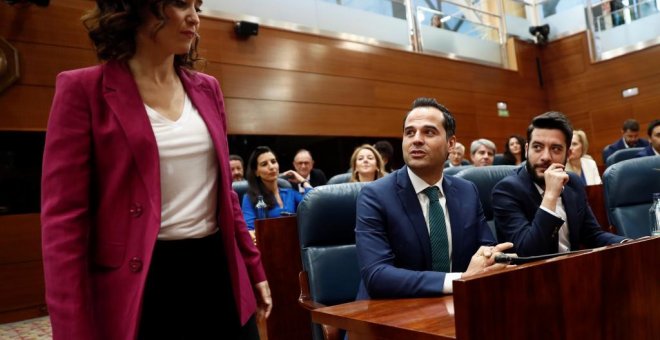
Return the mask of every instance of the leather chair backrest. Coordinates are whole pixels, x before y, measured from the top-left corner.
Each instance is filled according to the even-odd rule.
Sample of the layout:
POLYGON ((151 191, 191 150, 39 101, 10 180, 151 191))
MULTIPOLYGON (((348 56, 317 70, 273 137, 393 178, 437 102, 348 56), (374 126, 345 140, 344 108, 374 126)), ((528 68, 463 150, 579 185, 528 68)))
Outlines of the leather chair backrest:
MULTIPOLYGON (((242 200, 244 195, 247 191, 249 186, 247 180, 241 180, 243 181, 238 181, 232 182, 232 188, 238 195, 239 200, 239 204, 242 204, 242 200)), ((279 178, 278 181, 278 186, 281 188, 292 188, 292 186, 290 182, 284 179, 279 178)))
POLYGON ((626 160, 612 165, 605 170, 603 181, 609 222, 616 227, 617 233, 625 237, 634 238, 650 235, 650 225, 648 210, 652 203, 652 194, 660 192, 660 156, 653 156, 626 160))
POLYGON ((337 184, 345 183, 349 183, 351 178, 351 173, 350 172, 346 173, 338 174, 332 177, 327 181, 326 185, 337 184))
MULTIPOLYGON (((309 192, 298 206, 297 214, 298 218, 298 229, 303 270, 307 272, 310 295, 313 301, 327 305, 333 305, 353 301, 357 293, 360 280, 360 276, 355 245, 356 201, 359 191, 367 183, 346 183, 342 184, 320 186, 309 192)), ((317 339, 320 329, 316 328, 314 332, 317 339)))
POLYGON ((485 217, 495 238, 497 238, 493 221, 492 198, 492 190, 495 185, 506 176, 514 174, 514 170, 519 166, 507 165, 492 165, 494 166, 474 167, 465 169, 456 174, 455 177, 459 177, 470 181, 474 183, 478 190, 480 199, 484 212, 485 217))
POLYGON ((505 159, 503 154, 499 153, 497 154, 495 154, 494 157, 493 165, 504 165, 505 163, 505 159))
POLYGON ((463 170, 474 167, 471 165, 463 165, 461 166, 444 168, 443 173, 443 174, 452 176, 463 170))
POLYGON ((634 148, 630 148, 618 150, 609 156, 606 161, 606 167, 608 167, 619 162, 637 157, 637 154, 644 148, 638 147, 634 148))

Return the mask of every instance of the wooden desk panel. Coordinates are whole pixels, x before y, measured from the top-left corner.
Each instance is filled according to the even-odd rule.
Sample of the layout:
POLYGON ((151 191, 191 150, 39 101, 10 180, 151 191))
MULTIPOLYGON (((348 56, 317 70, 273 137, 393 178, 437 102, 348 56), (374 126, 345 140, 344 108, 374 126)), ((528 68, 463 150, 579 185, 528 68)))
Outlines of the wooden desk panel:
POLYGON ((482 275, 465 280, 454 281, 454 300, 456 307, 456 331, 458 339, 660 339, 660 237, 597 249, 584 253, 564 256, 519 266, 502 272, 482 275))
POLYGON ((323 324, 329 324, 348 331, 349 339, 353 340, 360 339, 455 339, 454 314, 453 296, 446 296, 439 298, 401 299, 381 300, 366 300, 317 309, 312 312, 312 321, 323 324))
POLYGON ((261 253, 261 258, 271 291, 273 306, 272 312, 265 324, 265 334, 262 333, 262 339, 266 340, 289 339, 311 339, 311 321, 309 313, 303 308, 299 306, 297 301, 300 291, 298 283, 298 274, 302 269, 297 229, 297 219, 293 217, 283 217, 255 221, 257 245, 261 253))

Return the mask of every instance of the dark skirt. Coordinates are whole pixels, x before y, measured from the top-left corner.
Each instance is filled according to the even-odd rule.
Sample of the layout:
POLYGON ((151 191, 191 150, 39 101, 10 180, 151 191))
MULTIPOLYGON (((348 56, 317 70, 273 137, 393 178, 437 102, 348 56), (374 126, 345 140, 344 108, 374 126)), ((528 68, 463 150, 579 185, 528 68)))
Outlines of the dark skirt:
POLYGON ((170 241, 157 241, 146 282, 138 339, 259 339, 254 315, 245 326, 241 326, 235 304, 221 236, 219 232, 205 238, 170 241))

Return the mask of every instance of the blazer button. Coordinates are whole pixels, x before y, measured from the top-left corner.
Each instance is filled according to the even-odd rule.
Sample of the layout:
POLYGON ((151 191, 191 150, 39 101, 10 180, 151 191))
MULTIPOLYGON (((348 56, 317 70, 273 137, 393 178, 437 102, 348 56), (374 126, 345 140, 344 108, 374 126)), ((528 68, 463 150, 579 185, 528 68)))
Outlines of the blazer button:
POLYGON ((143 211, 142 205, 139 203, 133 203, 131 206, 129 211, 132 216, 137 218, 137 217, 141 216, 141 215, 143 211))
POLYGON ((133 257, 129 262, 129 270, 132 272, 140 272, 143 266, 143 264, 140 258, 136 257, 133 257))

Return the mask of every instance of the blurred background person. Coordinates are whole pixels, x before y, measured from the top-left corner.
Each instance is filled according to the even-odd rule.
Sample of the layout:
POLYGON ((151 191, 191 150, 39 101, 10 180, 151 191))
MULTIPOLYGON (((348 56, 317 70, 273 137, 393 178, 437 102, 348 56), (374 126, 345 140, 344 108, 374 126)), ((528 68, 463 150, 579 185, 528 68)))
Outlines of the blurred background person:
POLYGON ((513 135, 508 138, 507 143, 505 143, 505 150, 503 154, 504 162, 503 164, 508 165, 518 165, 525 161, 526 159, 523 149, 525 145, 525 140, 522 136, 518 135, 513 135))
POLYGON ((638 157, 651 156, 656 156, 660 155, 660 119, 657 119, 650 122, 647 129, 647 133, 649 137, 650 144, 647 146, 637 154, 638 157))
POLYGON ((628 119, 624 121, 622 128, 622 138, 607 146, 606 147, 603 152, 603 163, 607 163, 607 158, 617 151, 623 149, 638 147, 647 147, 650 143, 644 139, 640 139, 639 136, 640 124, 634 119, 628 119))
POLYGON ((464 159, 464 155, 465 149, 464 145, 458 142, 456 142, 454 147, 449 150, 449 155, 447 160, 444 165, 445 168, 449 167, 453 167, 465 165, 469 165, 470 163, 464 159))
POLYGON ((248 192, 243 196, 242 208, 244 219, 252 236, 254 237, 254 222, 257 216, 257 212, 256 205, 258 201, 258 197, 262 196, 267 206, 266 218, 280 217, 284 213, 296 213, 297 207, 303 198, 303 194, 290 188, 280 188, 278 184, 278 179, 280 175, 304 187, 306 193, 313 188, 309 182, 294 170, 289 170, 281 174, 279 172, 279 165, 276 157, 272 150, 266 146, 258 146, 252 153, 249 158, 246 176, 248 183, 248 192))
POLYGON ((431 21, 431 25, 432 27, 443 28, 442 17, 441 15, 437 14, 436 14, 432 16, 431 21))
MULTIPOLYGON (((314 168, 314 161, 310 152, 304 149, 300 149, 294 157, 293 164, 295 171, 308 181, 312 187, 323 185, 327 184, 327 180, 324 172, 320 169, 314 168)), ((293 189, 303 193, 305 192, 305 188, 299 185, 295 178, 287 178, 290 180, 293 189)))
POLYGON ((351 167, 352 171, 351 182, 368 182, 373 181, 384 176, 385 172, 382 158, 376 149, 370 145, 364 143, 364 145, 357 147, 351 157, 351 167))
POLYGON ((570 147, 570 152, 566 166, 566 171, 572 172, 580 176, 583 182, 583 184, 589 186, 602 184, 601 178, 600 178, 596 162, 588 154, 589 143, 585 132, 581 130, 574 130, 572 140, 570 147))
POLYGON ((253 339, 258 337, 254 314, 269 315, 271 298, 259 252, 251 241, 239 208, 238 199, 231 186, 223 97, 216 79, 196 71, 200 1, 125 0, 121 1, 98 0, 95 7, 82 18, 102 65, 59 73, 48 124, 43 163, 41 220, 46 297, 54 339, 111 339, 218 338, 253 339))
POLYGON ((232 182, 241 181, 244 179, 244 162, 241 156, 233 154, 229 156, 230 162, 230 169, 232 176, 232 182))
POLYGON ((486 166, 492 165, 494 160, 494 156, 496 152, 496 148, 495 144, 491 140, 481 138, 472 142, 470 151, 471 153, 472 162, 475 167, 486 166))
POLYGON ((377 141, 373 146, 378 152, 383 160, 385 172, 389 173, 393 170, 391 165, 391 161, 394 154, 394 150, 392 144, 386 140, 377 141))

